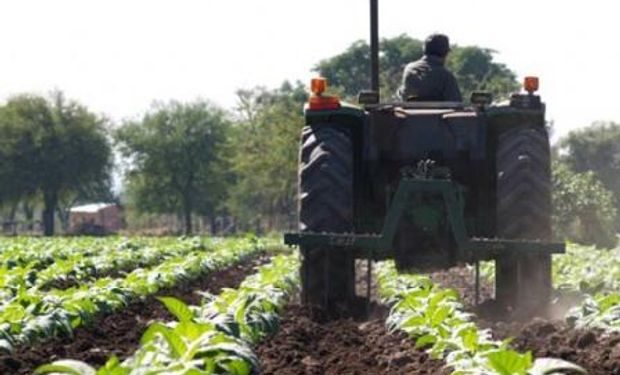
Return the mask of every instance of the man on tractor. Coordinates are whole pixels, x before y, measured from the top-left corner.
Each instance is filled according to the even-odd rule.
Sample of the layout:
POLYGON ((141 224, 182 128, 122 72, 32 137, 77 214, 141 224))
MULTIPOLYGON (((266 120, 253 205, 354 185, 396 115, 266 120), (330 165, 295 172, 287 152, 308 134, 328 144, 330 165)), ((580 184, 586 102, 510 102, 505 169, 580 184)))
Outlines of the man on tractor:
POLYGON ((454 75, 444 66, 446 58, 450 50, 448 36, 441 34, 432 34, 425 40, 424 49, 424 56, 420 59, 407 65, 404 70, 402 85, 398 92, 403 101, 449 101, 460 102, 462 99, 460 91, 454 75))

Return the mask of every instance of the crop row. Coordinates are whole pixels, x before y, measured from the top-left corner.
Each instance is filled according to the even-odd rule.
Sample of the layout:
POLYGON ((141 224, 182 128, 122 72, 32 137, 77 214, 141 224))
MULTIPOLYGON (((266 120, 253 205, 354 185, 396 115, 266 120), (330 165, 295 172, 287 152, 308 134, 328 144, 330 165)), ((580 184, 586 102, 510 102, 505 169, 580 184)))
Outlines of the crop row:
POLYGON ((181 239, 174 237, 160 237, 156 238, 142 237, 136 237, 129 239, 121 237, 114 238, 108 237, 103 238, 93 237, 59 237, 54 239, 37 237, 0 237, 0 266, 9 268, 21 265, 36 263, 43 265, 52 263, 58 259, 67 259, 76 254, 86 256, 96 255, 112 247, 120 250, 124 247, 159 247, 172 248, 202 241, 200 238, 189 238, 181 239))
MULTIPOLYGON (((596 328, 608 331, 620 331, 620 248, 609 250, 603 250, 588 246, 568 244, 566 254, 553 256, 553 279, 556 290, 556 299, 568 298, 582 301, 578 305, 568 311, 565 318, 569 326, 575 328, 596 328)), ((492 262, 486 262, 481 265, 481 275, 492 283, 494 279, 494 268, 492 262)))
POLYGON ((609 291, 620 292, 620 248, 609 250, 600 250, 593 247, 582 246, 574 244, 569 244, 566 254, 554 256, 553 261, 553 271, 554 283, 560 287, 565 286, 587 293, 592 294, 609 291))
POLYGON ((299 263, 295 255, 281 256, 272 259, 270 263, 261 267, 256 274, 247 277, 238 289, 226 289, 217 297, 204 292, 201 306, 188 306, 177 299, 166 297, 160 299, 178 320, 166 323, 156 322, 150 325, 142 336, 140 348, 130 357, 121 363, 118 358, 112 357, 101 369, 94 369, 85 363, 71 360, 62 360, 38 368, 35 374, 45 374, 49 373, 81 375, 178 374, 226 374, 246 375, 258 371, 259 365, 258 360, 252 351, 252 346, 268 334, 275 332, 278 327, 280 310, 299 286, 298 271, 299 263))
POLYGON ((122 278, 101 278, 92 283, 81 285, 64 290, 56 290, 42 291, 36 288, 20 289, 15 297, 0 307, 0 349, 9 353, 17 345, 32 344, 62 334, 72 336, 73 330, 82 324, 91 322, 97 316, 110 313, 126 306, 134 299, 153 294, 164 288, 169 288, 181 282, 192 280, 207 272, 226 267, 263 250, 263 245, 255 239, 220 240, 211 250, 196 250, 166 260, 162 263, 149 269, 137 268, 122 278))
MULTIPOLYGON (((165 259, 186 254, 193 251, 210 247, 214 241, 204 241, 198 238, 185 239, 172 241, 167 239, 156 245, 152 240, 138 239, 129 240, 121 238, 104 240, 89 238, 62 240, 46 241, 46 247, 37 246, 40 239, 25 242, 22 246, 35 244, 34 248, 39 249, 39 257, 28 262, 23 261, 27 257, 20 257, 20 249, 27 254, 31 249, 13 245, 9 247, 13 256, 5 259, 0 268, 0 301, 6 302, 16 295, 20 288, 44 288, 51 286, 54 282, 70 280, 74 282, 79 282, 114 272, 130 271, 135 268, 156 265, 165 259), (64 252, 57 250, 65 245, 70 250, 64 252)), ((10 242, 6 239, 0 242, 7 246, 10 242)))
POLYGON ((392 307, 387 322, 390 331, 402 330, 415 339, 416 347, 427 348, 431 357, 444 360, 453 370, 453 374, 497 374, 501 375, 518 374, 545 374, 568 370, 585 373, 583 369, 571 363, 559 359, 541 358, 533 359, 531 352, 521 353, 509 348, 509 341, 494 341, 489 330, 478 328, 472 319, 472 315, 465 312, 456 292, 449 289, 442 289, 425 276, 417 275, 399 275, 391 262, 385 262, 380 265, 378 272, 379 289, 383 300, 392 307))
POLYGON ((564 293, 581 293, 583 298, 582 303, 568 312, 566 319, 569 325, 576 328, 596 328, 608 331, 620 331, 620 248, 609 250, 601 250, 589 247, 572 244, 568 247, 567 255, 557 256, 554 260, 554 280, 564 293))

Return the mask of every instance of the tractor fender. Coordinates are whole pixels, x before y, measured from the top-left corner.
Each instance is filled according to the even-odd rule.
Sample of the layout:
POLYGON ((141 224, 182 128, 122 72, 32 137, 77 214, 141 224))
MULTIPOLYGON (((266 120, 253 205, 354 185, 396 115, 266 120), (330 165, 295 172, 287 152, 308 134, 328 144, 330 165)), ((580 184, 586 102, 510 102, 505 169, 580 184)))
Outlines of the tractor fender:
POLYGON ((307 105, 304 109, 305 125, 326 124, 337 124, 340 126, 350 127, 352 130, 363 127, 367 117, 367 113, 361 108, 351 104, 346 103, 342 103, 340 107, 336 109, 316 110, 309 109, 307 105))

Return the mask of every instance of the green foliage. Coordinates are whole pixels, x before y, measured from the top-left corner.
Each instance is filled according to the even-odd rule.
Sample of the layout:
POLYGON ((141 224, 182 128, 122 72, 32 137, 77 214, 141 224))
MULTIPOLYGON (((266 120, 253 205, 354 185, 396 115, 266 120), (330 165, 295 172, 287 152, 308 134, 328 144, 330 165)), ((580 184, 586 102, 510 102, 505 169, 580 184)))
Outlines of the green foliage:
POLYGON ((155 105, 149 113, 145 114, 141 121, 125 123, 115 134, 121 153, 130 163, 126 178, 128 183, 127 191, 130 204, 141 212, 171 213, 183 213, 186 234, 190 234, 192 230, 191 216, 194 211, 210 216, 217 211, 219 202, 223 199, 225 181, 219 166, 230 123, 224 111, 209 102, 198 101, 191 103, 174 102, 155 105))
MULTIPOLYGON (((556 287, 556 293, 565 301, 575 300, 577 304, 564 317, 570 327, 581 329, 597 328, 612 332, 620 332, 620 295, 617 291, 620 287, 620 248, 609 250, 600 250, 592 246, 585 246, 569 243, 566 254, 554 256, 552 278, 556 287)), ((481 272, 484 278, 493 283, 495 270, 493 262, 483 262, 481 272)), ((535 373, 545 373, 543 364, 554 363, 550 358, 547 362, 538 364, 541 372, 535 373)))
POLYGON ((11 246, 0 254, 0 295, 14 295, 19 288, 33 288, 46 289, 61 281, 80 283, 100 275, 112 272, 128 272, 136 268, 154 266, 167 259, 203 249, 204 245, 198 246, 191 241, 172 241, 168 239, 162 239, 156 243, 142 239, 125 240, 121 239, 104 241, 91 238, 64 238, 53 241, 25 237, 17 239, 0 240, 0 249, 11 246))
POLYGON ((70 375, 96 375, 96 371, 86 364, 78 361, 72 360, 59 360, 51 364, 41 366, 35 370, 34 374, 56 374, 60 373, 70 375))
POLYGON ((620 289, 620 248, 616 248, 611 250, 599 250, 591 246, 585 246, 569 243, 566 254, 555 256, 553 260, 553 280, 559 289, 568 290, 576 290, 583 293, 594 294, 601 292, 605 292, 616 291, 620 289))
POLYGON ((577 173, 573 172, 564 162, 554 162, 552 166, 553 182, 553 224, 556 237, 586 244, 595 244, 600 247, 608 248, 613 246, 617 243, 616 231, 617 211, 613 194, 604 186, 592 171, 577 173))
POLYGON ((563 295, 577 297, 581 302, 575 307, 569 311, 565 318, 570 326, 582 329, 597 328, 609 331, 620 332, 620 295, 617 291, 620 287, 620 248, 609 250, 598 250, 593 247, 580 246, 575 244, 569 244, 566 255, 554 257, 553 268, 553 280, 558 285, 558 289, 563 295))
MULTIPOLYGON (((100 246, 110 253, 128 251, 133 251, 133 258, 141 258, 135 254, 149 255, 151 246, 161 247, 160 255, 165 254, 155 266, 136 268, 123 277, 115 278, 104 277, 81 281, 77 286, 66 289, 41 290, 36 284, 36 280, 26 280, 20 275, 12 274, 19 271, 18 263, 32 269, 26 259, 17 259, 10 257, 4 258, 5 253, 15 257, 15 252, 5 250, 15 248, 27 253, 26 249, 18 247, 22 241, 10 239, 0 241, 1 268, 4 284, 0 287, 3 308, 0 312, 0 349, 10 353, 16 345, 34 344, 56 336, 72 336, 74 328, 92 322, 95 317, 115 311, 126 306, 134 299, 153 294, 162 289, 172 287, 179 283, 193 280, 206 272, 229 266, 263 250, 262 243, 251 238, 243 239, 214 239, 204 242, 197 238, 181 239, 137 239, 132 243, 118 239, 108 240, 95 240, 87 238, 80 238, 70 241, 76 248, 69 251, 77 256, 81 252, 83 258, 96 257, 100 246), (94 243, 93 250, 86 247, 94 243)), ((38 240, 49 245, 50 250, 43 257, 62 256, 62 252, 54 250, 59 246, 66 245, 68 240, 60 239, 55 241, 38 240)), ((186 321, 190 313, 171 300, 164 299, 174 313, 186 321)))
POLYGON ((620 332, 620 294, 615 292, 597 294, 593 296, 587 296, 585 300, 581 305, 574 308, 567 314, 567 321, 569 325, 575 328, 580 329, 597 328, 602 329, 608 332, 620 332))
POLYGON ((300 263, 295 255, 274 257, 270 263, 261 267, 257 273, 246 278, 238 289, 225 289, 217 298, 209 294, 201 306, 188 306, 179 300, 169 297, 161 299, 176 317, 180 317, 179 321, 164 324, 159 322, 151 324, 142 336, 139 349, 129 358, 121 363, 113 356, 103 367, 97 370, 79 361, 58 361, 38 368, 39 373, 47 373, 53 371, 60 374, 193 374, 228 374, 247 375, 258 372, 259 366, 258 359, 251 349, 260 339, 273 332, 278 328, 279 314, 282 308, 297 289, 299 284, 298 268, 300 263))
POLYGON ((304 122, 302 109, 307 97, 306 89, 299 81, 292 85, 286 81, 280 88, 273 90, 258 88, 237 91, 239 105, 237 111, 238 121, 235 125, 228 149, 230 170, 232 173, 229 177, 229 197, 227 201, 227 209, 243 223, 248 224, 263 219, 272 219, 277 216, 294 217, 296 209, 296 179, 299 136, 304 122))
MULTIPOLYGON (((579 173, 592 171, 607 189, 615 195, 615 208, 620 210, 620 124, 612 122, 595 122, 591 126, 570 132, 567 136, 560 140, 559 145, 561 160, 571 167, 571 169, 579 173)), ((620 223, 616 220, 614 224, 616 230, 620 230, 620 223)))
MULTIPOLYGON (((469 100, 470 93, 476 90, 485 90, 494 94, 496 98, 505 97, 519 88, 515 74, 503 64, 492 61, 494 50, 472 46, 465 47, 453 46, 453 51, 448 55, 447 66, 455 74, 465 100, 469 100)), ((353 100, 360 91, 370 87, 370 49, 366 41, 356 41, 347 48, 343 53, 320 61, 314 68, 317 72, 328 79, 335 91, 339 92, 349 100, 353 100)), ((423 42, 403 34, 392 38, 383 38, 380 43, 380 84, 382 92, 382 96, 385 100, 391 99, 401 84, 403 71, 406 64, 422 57, 423 53, 423 42)))
POLYGON ((571 363, 559 359, 541 358, 534 360, 530 352, 520 353, 509 348, 508 341, 500 342, 491 339, 490 330, 479 330, 472 321, 471 314, 465 313, 456 292, 440 288, 427 277, 419 275, 399 275, 392 262, 384 262, 379 265, 378 274, 379 293, 385 301, 392 306, 388 317, 387 324, 391 331, 402 330, 414 338, 418 347, 426 347, 433 358, 443 359, 456 375, 482 374, 513 375, 534 375, 554 373, 564 369, 569 369, 575 373, 586 374, 583 369, 571 363))
POLYGON ((516 74, 503 64, 499 63, 493 61, 494 50, 472 46, 462 47, 456 46, 451 52, 448 58, 447 66, 455 75, 461 89, 464 100, 469 100, 470 96, 473 91, 487 91, 493 94, 495 99, 507 98, 509 94, 518 91, 520 86, 516 80, 516 74))
POLYGON ((40 193, 45 206, 43 221, 46 235, 52 235, 54 231, 54 215, 61 197, 72 193, 83 200, 108 193, 110 184, 111 151, 106 132, 106 119, 89 112, 87 108, 73 101, 67 101, 61 92, 55 92, 49 99, 33 95, 21 95, 10 98, 4 107, 0 107, 0 132, 3 136, 0 149, 0 199, 7 201, 16 201, 27 200, 40 193))

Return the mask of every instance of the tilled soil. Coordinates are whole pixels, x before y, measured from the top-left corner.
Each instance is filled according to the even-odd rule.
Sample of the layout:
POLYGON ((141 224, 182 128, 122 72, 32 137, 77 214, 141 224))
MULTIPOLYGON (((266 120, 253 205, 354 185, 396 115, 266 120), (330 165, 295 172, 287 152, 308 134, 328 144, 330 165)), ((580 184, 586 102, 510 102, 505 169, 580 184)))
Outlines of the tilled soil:
MULTIPOLYGON (((565 359, 578 364, 586 369, 590 375, 620 375, 620 333, 609 334, 599 330, 573 330, 561 319, 555 318, 535 318, 528 321, 510 322, 504 322, 492 310, 496 309, 491 299, 493 295, 492 284, 482 283, 480 301, 486 301, 476 308, 474 304, 474 281, 471 271, 464 268, 455 268, 448 271, 439 272, 431 275, 432 279, 446 287, 450 287, 458 290, 468 310, 475 311, 478 326, 491 329, 493 336, 497 339, 513 338, 511 346, 520 351, 531 351, 537 357, 552 357, 565 359)), ((562 316, 558 312, 567 308, 563 300, 561 309, 555 309, 554 316, 562 316)))
MULTIPOLYGON (((151 321, 166 321, 174 319, 161 303, 153 295, 143 300, 135 302, 116 313, 100 318, 93 324, 76 329, 74 338, 57 338, 39 345, 20 348, 10 356, 0 356, 0 374, 29 374, 38 366, 58 359, 69 358, 84 361, 95 366, 103 365, 113 354, 122 360, 130 355, 138 348, 140 338, 151 321)), ((263 254, 241 264, 219 271, 207 274, 198 280, 167 290, 160 291, 157 296, 172 296, 194 305, 199 304, 201 297, 195 291, 205 291, 215 294, 219 293, 222 288, 235 288, 251 273, 255 267, 268 261, 269 256, 263 254)))
POLYGON ((495 338, 515 337, 512 346, 521 351, 531 350, 535 357, 548 357, 561 358, 578 364, 587 370, 589 375, 620 375, 620 334, 608 334, 599 330, 575 330, 568 327, 564 322, 536 319, 527 323, 483 322, 479 325, 491 328, 495 338))
POLYGON ((379 374, 449 374, 443 362, 431 359, 424 351, 414 348, 414 341, 403 333, 389 334, 385 327, 385 310, 379 318, 363 322, 357 322, 351 319, 344 319, 320 322, 314 321, 312 312, 296 304, 292 304, 287 307, 282 320, 280 330, 272 337, 267 338, 255 348, 261 364, 261 374, 294 375, 315 375, 324 374, 328 375, 379 374))

